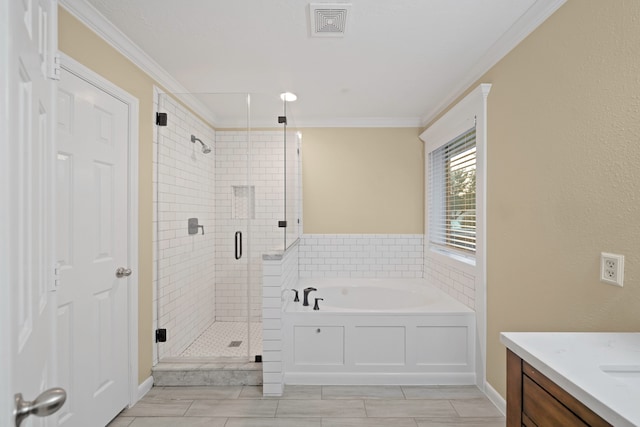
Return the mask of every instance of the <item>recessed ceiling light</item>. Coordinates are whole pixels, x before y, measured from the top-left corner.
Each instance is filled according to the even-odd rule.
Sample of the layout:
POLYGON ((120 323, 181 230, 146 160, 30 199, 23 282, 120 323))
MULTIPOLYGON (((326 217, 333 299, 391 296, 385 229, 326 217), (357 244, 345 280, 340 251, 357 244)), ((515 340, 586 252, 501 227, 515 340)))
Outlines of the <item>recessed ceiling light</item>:
POLYGON ((292 102, 297 100, 297 96, 293 93, 289 92, 283 92, 285 93, 281 93, 280 96, 281 100, 288 102, 292 102))

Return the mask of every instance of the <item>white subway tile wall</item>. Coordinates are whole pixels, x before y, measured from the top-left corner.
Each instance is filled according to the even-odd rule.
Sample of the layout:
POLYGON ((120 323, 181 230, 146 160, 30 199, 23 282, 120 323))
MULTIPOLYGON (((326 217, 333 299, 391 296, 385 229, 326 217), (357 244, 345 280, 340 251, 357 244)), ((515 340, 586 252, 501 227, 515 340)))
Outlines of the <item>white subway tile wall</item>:
POLYGON ((299 274, 298 270, 299 244, 293 244, 284 254, 281 259, 269 259, 263 261, 263 331, 263 396, 281 396, 283 391, 283 369, 282 348, 283 344, 282 317, 283 300, 292 293, 287 290, 295 288, 299 274))
MULTIPOLYGON (((247 315, 246 297, 249 293, 250 303, 249 313, 251 322, 261 321, 262 313, 262 253, 284 249, 284 229, 278 227, 278 221, 284 219, 284 140, 283 131, 217 131, 216 136, 216 275, 216 321, 246 321, 247 315), (250 221, 234 214, 234 188, 237 195, 255 193, 255 201, 252 207, 255 217, 250 221), (243 252, 241 260, 236 260, 235 234, 238 230, 242 233, 243 252), (246 192, 238 189, 249 184, 253 187, 246 192)), ((287 142, 294 141, 292 134, 287 142)))
POLYGON ((299 247, 299 264, 300 278, 311 278, 337 277, 346 278, 423 278, 424 261, 423 256, 423 234, 409 234, 405 235, 395 234, 303 234, 299 247))
POLYGON ((424 276, 428 281, 470 308, 475 310, 475 276, 464 272, 455 268, 438 261, 431 257, 425 256, 424 276))
POLYGON ((158 295, 154 295, 154 320, 158 319, 155 327, 167 328, 167 342, 159 344, 154 359, 177 356, 199 336, 215 319, 215 282, 216 278, 215 257, 215 159, 213 153, 204 154, 199 143, 191 143, 192 134, 213 148, 215 144, 215 131, 170 97, 163 94, 156 111, 168 113, 168 123, 166 127, 159 127, 154 142, 154 196, 154 292, 159 283, 158 295), (205 226, 195 235, 188 235, 187 218, 198 218, 199 224, 205 226))

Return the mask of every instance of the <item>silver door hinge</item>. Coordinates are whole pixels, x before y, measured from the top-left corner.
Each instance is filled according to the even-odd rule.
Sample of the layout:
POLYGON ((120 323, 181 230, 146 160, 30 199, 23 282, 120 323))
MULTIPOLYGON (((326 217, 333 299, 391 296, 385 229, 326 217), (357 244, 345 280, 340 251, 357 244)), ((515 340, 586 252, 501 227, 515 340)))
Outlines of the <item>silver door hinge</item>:
POLYGON ((60 277, 60 267, 61 267, 60 263, 56 263, 54 267, 53 287, 52 291, 56 291, 59 287, 61 278, 60 277))
POLYGON ((60 80, 61 76, 61 54, 57 53, 53 55, 52 61, 51 72, 49 78, 53 80, 60 80))

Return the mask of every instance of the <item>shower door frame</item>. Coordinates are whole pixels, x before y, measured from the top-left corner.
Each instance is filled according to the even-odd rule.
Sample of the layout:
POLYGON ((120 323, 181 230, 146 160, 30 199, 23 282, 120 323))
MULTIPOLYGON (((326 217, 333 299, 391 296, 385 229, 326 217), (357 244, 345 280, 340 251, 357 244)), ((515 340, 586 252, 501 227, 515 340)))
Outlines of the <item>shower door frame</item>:
MULTIPOLYGON (((163 129, 169 129, 164 126, 157 126, 154 143, 158 145, 154 146, 154 178, 155 182, 154 197, 155 232, 154 281, 154 327, 156 339, 153 349, 153 361, 154 365, 162 361, 188 361, 192 357, 182 356, 185 350, 217 320, 217 315, 214 304, 214 314, 209 324, 197 332, 194 337, 185 344, 181 343, 174 349, 168 348, 162 349, 163 342, 158 342, 158 331, 166 327, 163 323, 168 324, 166 320, 161 320, 164 314, 162 299, 167 297, 162 290, 164 277, 161 277, 162 260, 160 256, 162 250, 160 237, 161 229, 160 222, 161 214, 159 209, 162 202, 161 196, 163 183, 161 159, 167 153, 161 153, 165 135, 163 129)), ((228 358, 238 361, 247 361, 252 357, 251 338, 251 289, 250 282, 252 278, 251 265, 251 218, 246 218, 240 228, 243 234, 243 255, 247 262, 242 274, 247 291, 244 300, 241 304, 245 306, 246 314, 243 328, 246 327, 247 350, 240 356, 233 356, 228 358)), ((167 121, 170 129, 173 121, 177 121, 175 113, 165 105, 168 98, 174 104, 185 110, 182 112, 191 115, 188 120, 196 120, 207 127, 215 134, 216 130, 212 124, 195 115, 184 100, 200 94, 179 94, 166 92, 154 86, 154 102, 159 113, 165 112, 169 114, 167 121)), ((206 231, 214 236, 213 258, 217 258, 217 252, 221 250, 217 243, 217 224, 219 220, 219 214, 216 210, 217 200, 217 191, 215 179, 217 166, 213 166, 213 173, 214 181, 203 185, 212 185, 215 217, 213 226, 205 224, 206 231)), ((247 118, 246 125, 242 129, 246 136, 247 146, 246 175, 244 184, 251 186, 251 148, 250 107, 247 103, 247 118)), ((217 145, 215 140, 204 142, 213 147, 211 154, 200 153, 199 147, 194 151, 196 156, 211 156, 209 161, 216 162, 217 152, 217 145)), ((178 335, 183 331, 165 329, 167 342, 178 335)), ((220 354, 212 354, 205 356, 194 356, 193 360, 225 357, 220 354)), ((194 139, 187 136, 180 139, 178 143, 191 145, 194 139)), ((233 94, 223 93, 209 95, 236 95, 248 101, 249 94, 233 94)), ((213 286, 214 300, 219 279, 218 274, 214 273, 215 281, 213 286)), ((187 218, 180 218, 178 222, 184 220, 186 233, 187 218)), ((214 262, 214 272, 218 269, 214 262)), ((187 129, 193 136, 194 131, 187 129)), ((176 233, 182 233, 181 228, 176 233)), ((195 135, 198 140, 199 135, 195 135)))

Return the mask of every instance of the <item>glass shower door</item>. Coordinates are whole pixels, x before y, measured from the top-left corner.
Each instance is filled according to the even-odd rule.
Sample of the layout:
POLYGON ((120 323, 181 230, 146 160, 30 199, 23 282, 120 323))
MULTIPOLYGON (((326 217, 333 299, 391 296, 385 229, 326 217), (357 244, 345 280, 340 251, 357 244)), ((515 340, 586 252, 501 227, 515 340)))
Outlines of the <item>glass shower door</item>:
POLYGON ((160 118, 154 149, 155 272, 156 329, 159 333, 155 361, 195 358, 226 358, 246 360, 255 354, 255 342, 261 342, 261 337, 254 337, 250 320, 252 294, 251 273, 254 269, 252 255, 251 222, 255 216, 255 187, 251 181, 251 138, 249 125, 250 99, 247 94, 161 94, 157 98, 157 111, 166 114, 166 119, 160 118), (200 106, 197 114, 183 105, 181 98, 200 106), (225 129, 221 131, 219 123, 225 123, 225 129))
POLYGON ((251 224, 255 220, 256 210, 256 192, 251 173, 252 145, 250 123, 250 113, 251 97, 247 94, 226 94, 213 97, 209 95, 200 97, 214 113, 218 123, 225 123, 224 128, 216 130, 216 172, 215 177, 216 199, 215 207, 216 217, 216 275, 215 279, 216 287, 215 322, 212 328, 216 343, 216 357, 252 359, 256 352, 256 347, 261 346, 261 334, 250 317, 254 298, 253 273, 255 266, 251 224))
POLYGON ((287 220, 287 227, 285 230, 285 250, 295 243, 300 236, 301 224, 301 175, 300 164, 302 133, 296 129, 294 118, 289 109, 288 118, 288 124, 285 136, 285 160, 283 168, 284 177, 283 175, 284 185, 283 192, 285 196, 285 213, 287 220))

